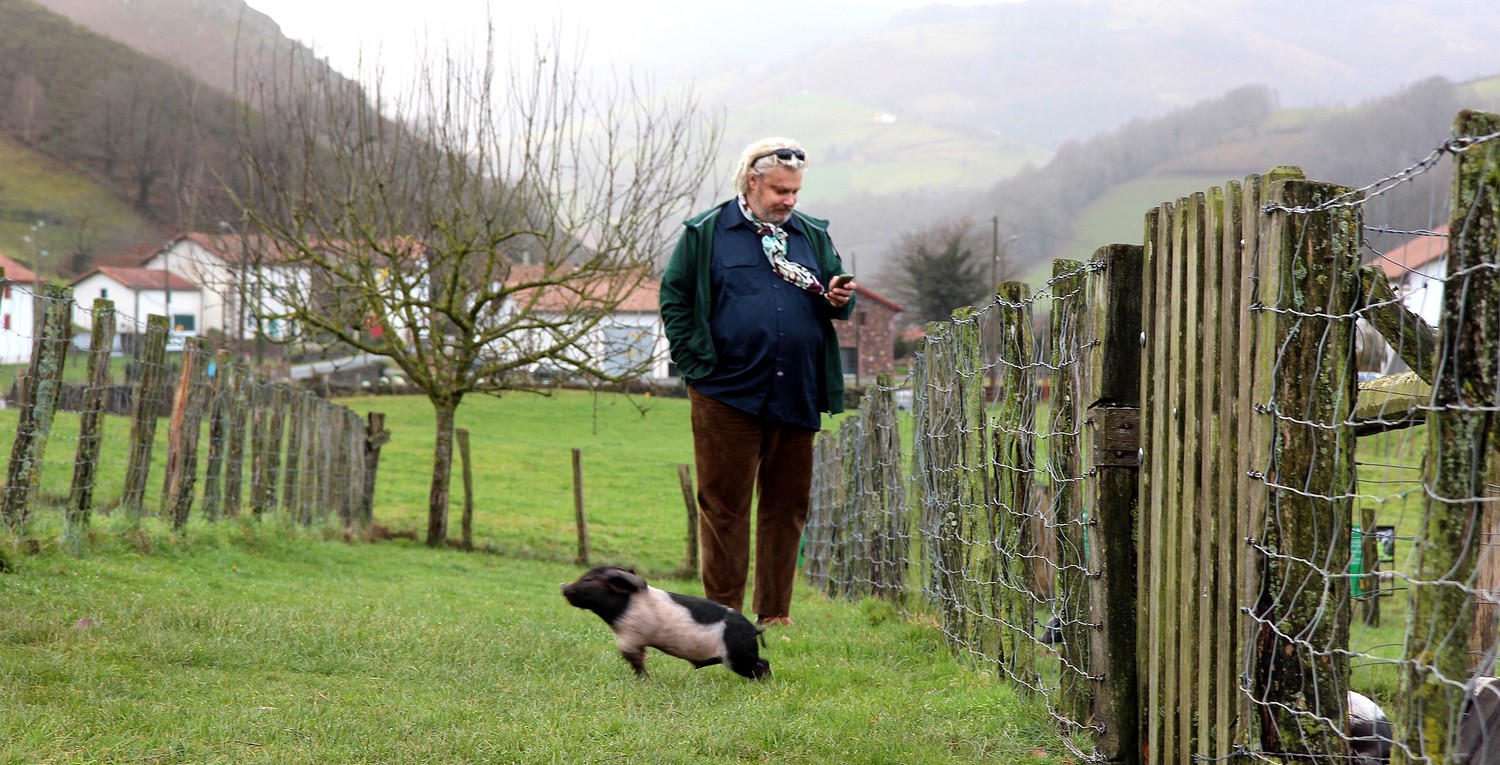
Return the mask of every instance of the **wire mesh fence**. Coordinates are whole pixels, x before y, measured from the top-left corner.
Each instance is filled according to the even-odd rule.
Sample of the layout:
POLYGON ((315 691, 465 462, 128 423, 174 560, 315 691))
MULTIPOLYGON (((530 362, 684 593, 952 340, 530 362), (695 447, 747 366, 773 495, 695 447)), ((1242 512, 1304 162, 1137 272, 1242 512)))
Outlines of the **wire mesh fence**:
POLYGON ((90 306, 75 305, 69 288, 6 281, 0 304, 6 328, 0 335, 0 400, 0 444, 10 443, 4 488, 0 490, 0 533, 34 546, 57 541, 78 552, 92 518, 113 513, 134 527, 153 517, 181 532, 195 512, 205 520, 278 514, 298 523, 331 522, 347 528, 369 522, 373 487, 369 474, 385 434, 378 414, 367 421, 347 408, 256 373, 201 337, 173 337, 161 315, 138 324, 117 315, 110 300, 97 300, 90 306), (75 337, 74 325, 92 328, 75 337))
POLYGON ((1500 383, 1500 117, 1461 113, 1453 138, 1413 165, 1361 189, 1307 181, 1296 168, 1280 168, 1176 200, 1146 213, 1143 243, 1102 248, 1090 263, 1058 262, 1046 285, 1001 284, 993 301, 931 325, 907 380, 877 380, 859 411, 819 441, 806 561, 808 578, 833 597, 882 597, 934 614, 950 647, 1046 706, 1075 758, 1129 762, 1338 760, 1428 762, 1500 761, 1500 690, 1492 686, 1500 592, 1496 397, 1500 383), (1389 208, 1371 200, 1451 188, 1424 228, 1367 218, 1389 208))

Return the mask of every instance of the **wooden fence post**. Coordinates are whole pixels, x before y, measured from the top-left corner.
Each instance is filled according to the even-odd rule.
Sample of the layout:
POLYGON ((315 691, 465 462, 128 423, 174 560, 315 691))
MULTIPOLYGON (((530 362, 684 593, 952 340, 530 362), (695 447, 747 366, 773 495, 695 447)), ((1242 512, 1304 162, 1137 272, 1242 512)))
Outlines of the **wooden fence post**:
POLYGON ((242 502, 247 420, 252 407, 254 382, 248 369, 242 362, 236 361, 224 370, 231 376, 227 380, 229 396, 228 408, 229 422, 226 434, 224 492, 224 516, 230 518, 238 518, 242 502))
POLYGON ((362 507, 360 513, 363 523, 368 524, 373 523, 373 505, 381 448, 390 440, 391 434, 384 426, 385 417, 383 413, 371 412, 367 414, 367 427, 365 437, 365 445, 366 455, 363 480, 365 489, 362 494, 362 507))
POLYGON ((685 558, 682 573, 684 577, 696 577, 699 573, 698 512, 690 466, 686 464, 678 464, 677 471, 686 511, 687 526, 685 558))
POLYGON ((584 501, 584 494, 581 449, 572 448, 572 459, 573 489, 578 542, 578 553, 574 563, 583 566, 588 566, 590 561, 590 549, 589 534, 584 501))
POLYGON ((1346 188, 1300 180, 1274 182, 1267 193, 1272 212, 1261 219, 1260 306, 1254 306, 1265 349, 1276 348, 1272 398, 1261 403, 1272 417, 1274 459, 1264 476, 1270 505, 1263 546, 1270 559, 1265 568, 1263 625, 1256 691, 1269 723, 1262 732, 1262 751, 1287 756, 1335 757, 1346 753, 1343 735, 1349 675, 1348 646, 1350 608, 1328 606, 1348 603, 1355 437, 1348 427, 1356 395, 1354 311, 1359 301, 1358 263, 1361 243, 1362 206, 1321 204, 1333 200, 1358 199, 1346 188))
POLYGON ((1098 249, 1093 259, 1103 263, 1103 271, 1087 280, 1089 321, 1082 329, 1086 340, 1097 344, 1077 395, 1085 411, 1084 445, 1090 470, 1081 504, 1091 513, 1083 530, 1087 533, 1087 609, 1079 616, 1090 623, 1087 671, 1092 676, 1091 717, 1103 729, 1094 742, 1100 754, 1110 762, 1133 765, 1140 759, 1139 730, 1142 717, 1138 696, 1136 575, 1139 498, 1140 409, 1142 353, 1140 339, 1143 316, 1143 247, 1119 244, 1098 249))
POLYGON ((281 459, 285 429, 287 401, 292 392, 285 384, 270 384, 267 405, 268 427, 266 437, 266 485, 264 497, 266 504, 265 512, 273 514, 278 511, 281 497, 281 459))
POLYGON ((283 401, 287 416, 284 465, 281 504, 290 520, 295 523, 306 523, 300 501, 300 492, 302 476, 302 440, 305 432, 304 421, 305 399, 308 394, 303 388, 287 387, 283 401))
POLYGON ((116 318, 113 301, 99 297, 93 302, 90 348, 88 356, 87 385, 84 405, 80 414, 80 432, 69 499, 66 537, 75 555, 81 552, 82 531, 89 524, 97 477, 98 459, 104 431, 104 400, 110 375, 110 355, 115 336, 116 318))
POLYGON ((1029 556, 1035 555, 1036 543, 1031 527, 1032 472, 1035 466, 1034 422, 1035 370, 1033 327, 1030 287, 1021 282, 1007 282, 998 286, 1000 340, 998 358, 992 362, 1000 365, 998 406, 993 429, 994 498, 1001 517, 997 518, 998 548, 1003 558, 1001 571, 1004 590, 999 603, 1006 626, 1001 641, 1014 677, 1020 682, 1019 689, 1035 684, 1035 590, 1029 556))
MULTIPOLYGON (((1428 452, 1424 470, 1425 524, 1414 545, 1406 655, 1419 658, 1407 666, 1403 685, 1401 718, 1408 722, 1397 736, 1411 749, 1408 761, 1448 762, 1453 758, 1450 729, 1467 691, 1462 681, 1469 677, 1468 636, 1476 617, 1472 589, 1481 536, 1488 461, 1494 448, 1497 366, 1500 362, 1500 257, 1495 246, 1500 233, 1500 144, 1492 140, 1457 154, 1454 175, 1448 249, 1431 404, 1427 417, 1428 452), (1461 629, 1462 639, 1449 634, 1461 629)), ((1454 135, 1461 139, 1500 133, 1500 116, 1464 110, 1455 120, 1454 135)))
POLYGON ((167 475, 170 483, 163 497, 163 512, 171 518, 174 531, 181 532, 185 529, 192 503, 202 418, 206 407, 206 369, 210 356, 206 338, 194 337, 188 339, 184 349, 177 393, 177 400, 170 427, 167 475))
POLYGON ((210 391, 211 401, 209 416, 209 441, 204 480, 204 489, 201 513, 207 521, 214 521, 218 519, 223 501, 224 483, 223 479, 229 414, 233 392, 231 367, 232 359, 228 351, 220 350, 215 354, 213 380, 210 391))
POLYGON ((41 301, 37 331, 25 384, 28 405, 21 413, 12 447, 0 516, 9 527, 18 531, 24 528, 41 477, 42 465, 52 426, 71 334, 72 289, 56 285, 45 285, 34 298, 41 301))
POLYGON ((1051 411, 1047 437, 1049 474, 1054 477, 1051 526, 1054 530, 1056 557, 1053 614, 1061 620, 1059 703, 1061 715, 1081 726, 1088 721, 1092 690, 1090 658, 1091 621, 1089 610, 1088 571, 1093 571, 1084 555, 1092 543, 1086 524, 1098 518, 1087 519, 1085 508, 1095 505, 1083 502, 1081 481, 1073 480, 1083 474, 1079 449, 1081 424, 1087 383, 1081 353, 1085 346, 1082 323, 1090 301, 1086 289, 1085 264, 1073 260, 1053 260, 1049 358, 1052 371, 1049 394, 1051 411))
POLYGON ((148 315, 146 333, 138 356, 141 372, 134 397, 127 469, 122 491, 122 506, 133 524, 139 524, 154 445, 158 414, 161 404, 162 383, 165 375, 165 364, 168 329, 166 316, 148 315))
POLYGON ((467 551, 473 551, 473 535, 472 531, 474 506, 473 483, 469 435, 469 431, 463 428, 454 430, 460 457, 463 487, 463 505, 461 521, 462 548, 467 551))
POLYGON ((303 525, 310 525, 321 511, 316 500, 320 459, 318 444, 317 414, 321 401, 310 391, 304 390, 301 395, 298 410, 298 429, 301 433, 300 437, 299 478, 297 492, 297 502, 299 517, 303 525))

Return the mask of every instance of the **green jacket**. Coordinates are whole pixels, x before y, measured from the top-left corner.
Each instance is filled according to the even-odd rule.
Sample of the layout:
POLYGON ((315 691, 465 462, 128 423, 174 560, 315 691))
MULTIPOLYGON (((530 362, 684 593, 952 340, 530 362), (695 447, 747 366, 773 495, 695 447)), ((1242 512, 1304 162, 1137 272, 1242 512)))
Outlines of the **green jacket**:
MULTIPOLYGON (((711 373, 718 362, 709 323, 712 313, 710 268, 714 231, 721 204, 688 220, 661 280, 660 311, 672 358, 685 382, 690 383, 711 373)), ((857 298, 852 298, 842 308, 835 308, 825 302, 823 314, 825 411, 835 414, 844 411, 844 385, 841 352, 832 319, 849 319, 857 298)), ((826 280, 844 272, 840 258, 827 231, 827 221, 794 212, 803 225, 816 260, 819 274, 826 280)))

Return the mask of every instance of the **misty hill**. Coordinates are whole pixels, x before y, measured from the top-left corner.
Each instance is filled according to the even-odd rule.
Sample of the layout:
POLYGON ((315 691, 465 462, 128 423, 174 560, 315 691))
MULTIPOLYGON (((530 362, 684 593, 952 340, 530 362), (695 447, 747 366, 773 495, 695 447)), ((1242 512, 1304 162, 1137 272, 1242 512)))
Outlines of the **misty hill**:
POLYGON ((239 217, 222 183, 236 184, 233 129, 244 112, 232 96, 234 76, 272 83, 294 70, 341 83, 348 82, 326 68, 304 47, 283 38, 274 22, 235 0, 45 0, 49 4, 87 20, 84 26, 29 0, 0 0, 0 152, 7 160, 0 164, 0 251, 31 263, 46 249, 53 260, 49 272, 78 273, 97 259, 173 230, 200 228, 239 217))
POLYGON ((1269 86, 1288 106, 1349 105, 1438 74, 1459 81, 1492 74, 1500 65, 1492 41, 1500 36, 1500 7, 1480 0, 1369 0, 1353 11, 1347 3, 1324 0, 1240 0, 1198 5, 1122 0, 1051 0, 964 7, 937 4, 896 17, 886 30, 838 39, 798 55, 728 74, 709 93, 732 93, 737 103, 751 103, 798 91, 858 102, 911 122, 966 126, 1011 136, 1016 142, 1054 149, 1068 141, 1086 139, 1134 119, 1160 116, 1245 85, 1269 86))

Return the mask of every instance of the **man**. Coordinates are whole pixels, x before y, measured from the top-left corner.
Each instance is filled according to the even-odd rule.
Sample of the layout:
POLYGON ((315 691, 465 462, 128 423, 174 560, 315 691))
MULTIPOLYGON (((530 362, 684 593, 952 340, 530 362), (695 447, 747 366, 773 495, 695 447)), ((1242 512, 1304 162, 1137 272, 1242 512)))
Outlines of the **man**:
POLYGON ((791 625, 789 611, 799 545, 810 499, 813 439, 821 424, 820 412, 842 412, 844 389, 840 352, 831 319, 847 319, 853 311, 855 284, 844 275, 825 222, 794 211, 806 163, 805 153, 795 141, 770 137, 745 148, 734 176, 738 196, 688 220, 662 279, 660 308, 672 357, 689 390, 697 472, 702 579, 706 598, 741 611, 749 564, 751 499, 757 490, 754 607, 760 623, 791 625))

